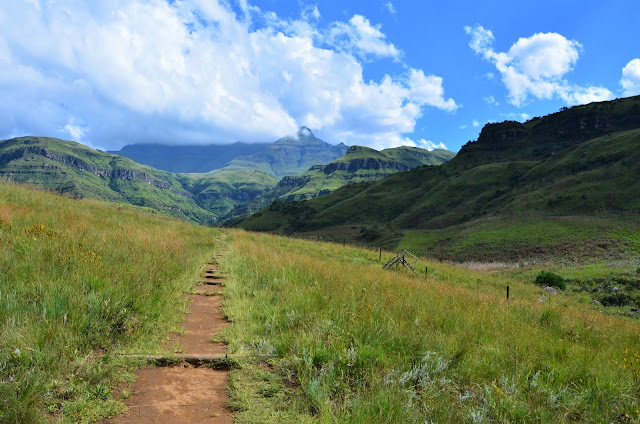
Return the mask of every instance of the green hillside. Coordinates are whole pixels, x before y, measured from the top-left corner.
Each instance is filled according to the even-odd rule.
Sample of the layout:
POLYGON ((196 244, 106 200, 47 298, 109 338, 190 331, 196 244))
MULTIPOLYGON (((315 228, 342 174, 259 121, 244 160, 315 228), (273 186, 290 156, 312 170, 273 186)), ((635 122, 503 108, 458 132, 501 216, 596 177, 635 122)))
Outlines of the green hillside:
POLYGON ((22 137, 0 141, 0 176, 17 182, 24 183, 51 190, 76 198, 90 198, 147 207, 174 216, 206 224, 216 223, 216 215, 200 207, 196 202, 192 193, 185 190, 177 175, 136 163, 130 159, 89 148, 79 143, 44 137, 22 137))
POLYGON ((181 174, 180 178, 184 188, 193 193, 196 201, 202 208, 214 213, 222 220, 235 217, 238 210, 252 201, 261 194, 275 187, 278 182, 277 178, 269 174, 257 171, 241 169, 233 170, 224 168, 205 174, 181 174))
POLYGON ((145 166, 124 157, 92 149, 79 143, 44 137, 22 137, 0 142, 0 176, 16 182, 24 183, 61 193, 74 198, 89 198, 146 207, 165 214, 209 225, 213 225, 226 218, 237 206, 249 202, 259 194, 277 185, 276 177, 251 170, 228 170, 205 174, 175 174, 145 166))
POLYGON ((205 173, 226 166, 230 161, 239 156, 251 155, 261 151, 269 145, 265 143, 244 143, 239 142, 230 144, 193 145, 177 146, 154 144, 141 144, 127 145, 117 151, 108 151, 111 153, 127 157, 143 164, 162 170, 175 173, 205 173))
POLYGON ((284 177, 270 195, 272 199, 287 200, 299 200, 311 198, 332 192, 347 184, 365 181, 373 181, 387 177, 397 172, 409 170, 424 165, 439 165, 454 157, 455 153, 440 149, 429 151, 418 148, 405 146, 378 151, 367 147, 359 146, 350 146, 345 155, 328 164, 314 166, 302 174, 284 177))
MULTIPOLYGON (((518 222, 524 218, 540 222, 558 216, 572 217, 579 216, 637 219, 640 208, 640 184, 637 177, 640 173, 640 96, 613 101, 574 107, 543 118, 535 118, 525 123, 509 122, 485 125, 478 140, 466 144, 454 159, 439 167, 421 167, 411 171, 398 173, 378 182, 353 184, 342 188, 329 195, 306 201, 274 204, 239 223, 240 227, 253 230, 295 233, 331 231, 332 227, 348 225, 357 229, 375 229, 372 235, 370 230, 368 241, 377 243, 388 242, 390 247, 401 243, 406 230, 419 230, 426 234, 442 233, 453 226, 490 220, 510 223, 512 230, 517 231, 518 222)), ((425 240, 419 247, 422 251, 430 244, 425 240)), ((451 252, 444 251, 445 257, 453 258, 451 252)))
POLYGON ((285 137, 268 146, 262 151, 253 155, 238 157, 231 161, 225 169, 229 170, 244 169, 255 170, 273 175, 279 178, 288 175, 294 175, 307 171, 311 166, 328 163, 344 155, 348 147, 341 143, 337 145, 331 145, 315 137, 309 128, 302 127, 298 132, 296 137, 285 137))

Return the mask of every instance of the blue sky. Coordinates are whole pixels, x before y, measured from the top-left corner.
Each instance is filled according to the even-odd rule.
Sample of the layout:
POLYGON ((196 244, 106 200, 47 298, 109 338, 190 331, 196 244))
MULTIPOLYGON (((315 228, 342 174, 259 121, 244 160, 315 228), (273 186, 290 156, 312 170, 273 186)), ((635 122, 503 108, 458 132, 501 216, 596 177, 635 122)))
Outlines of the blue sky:
POLYGON ((0 137, 43 135, 71 139, 102 149, 116 149, 125 144, 149 142, 176 144, 228 143, 234 141, 272 141, 305 125, 327 142, 365 145, 377 148, 412 145, 429 148, 444 147, 456 151, 468 140, 476 139, 484 123, 510 119, 521 120, 552 113, 565 106, 640 94, 640 38, 637 24, 640 2, 628 0, 607 2, 584 1, 432 2, 374 0, 305 2, 300 0, 92 0, 0 0, 0 137))

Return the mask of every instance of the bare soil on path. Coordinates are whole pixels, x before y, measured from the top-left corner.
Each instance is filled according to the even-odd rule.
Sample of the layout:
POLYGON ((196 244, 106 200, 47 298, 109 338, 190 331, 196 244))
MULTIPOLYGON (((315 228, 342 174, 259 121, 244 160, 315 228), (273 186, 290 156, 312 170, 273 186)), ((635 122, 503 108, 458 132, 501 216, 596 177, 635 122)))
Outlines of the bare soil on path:
MULTIPOLYGON (((130 386, 132 396, 123 401, 129 408, 127 412, 114 418, 102 422, 106 424, 119 424, 130 423, 143 424, 152 423, 156 424, 165 423, 177 424, 184 423, 199 423, 228 424, 233 423, 233 417, 226 407, 228 399, 227 389, 229 373, 223 370, 214 370, 204 365, 195 367, 186 363, 168 367, 146 367, 139 372, 137 381, 130 386)), ((223 315, 222 299, 219 295, 223 278, 218 272, 215 264, 208 264, 204 274, 202 284, 196 287, 193 294, 188 294, 191 300, 184 324, 185 333, 172 336, 171 344, 174 349, 179 346, 182 353, 198 355, 211 354, 223 354, 228 352, 226 345, 220 342, 212 342, 212 338, 230 324, 223 315)))

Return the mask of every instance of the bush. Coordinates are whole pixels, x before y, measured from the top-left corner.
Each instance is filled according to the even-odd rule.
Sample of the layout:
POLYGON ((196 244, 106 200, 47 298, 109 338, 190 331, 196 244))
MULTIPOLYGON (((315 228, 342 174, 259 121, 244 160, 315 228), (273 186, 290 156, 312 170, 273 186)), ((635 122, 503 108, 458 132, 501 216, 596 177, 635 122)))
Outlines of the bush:
POLYGON ((620 292, 616 292, 618 293, 613 293, 605 296, 601 298, 600 302, 605 306, 627 306, 632 302, 632 298, 628 294, 620 292))
POLYGON ((537 285, 544 286, 549 286, 558 288, 563 290, 566 289, 566 284, 565 279, 561 276, 557 274, 551 272, 541 271, 537 276, 535 282, 537 285))

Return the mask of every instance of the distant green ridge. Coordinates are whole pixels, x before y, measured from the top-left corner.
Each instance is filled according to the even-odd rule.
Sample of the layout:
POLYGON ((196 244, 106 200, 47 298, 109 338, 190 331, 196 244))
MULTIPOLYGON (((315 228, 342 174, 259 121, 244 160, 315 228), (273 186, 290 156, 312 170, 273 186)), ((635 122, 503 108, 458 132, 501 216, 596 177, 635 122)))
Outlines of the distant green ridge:
POLYGON ((455 153, 440 149, 430 151, 419 148, 406 146, 386 149, 379 151, 371 148, 360 146, 350 146, 345 155, 325 165, 315 165, 302 174, 284 177, 278 184, 271 194, 272 198, 277 198, 281 200, 298 200, 307 199, 330 193, 347 184, 366 181, 372 181, 384 178, 397 172, 406 171, 423 165, 439 165, 446 162, 455 156, 455 153))
POLYGON ((302 126, 295 137, 283 137, 260 152, 251 155, 238 157, 232 160, 225 168, 226 170, 247 169, 263 172, 279 178, 289 175, 295 175, 307 171, 311 166, 330 162, 340 157, 346 153, 348 148, 345 144, 332 145, 315 137, 309 128, 302 126))

